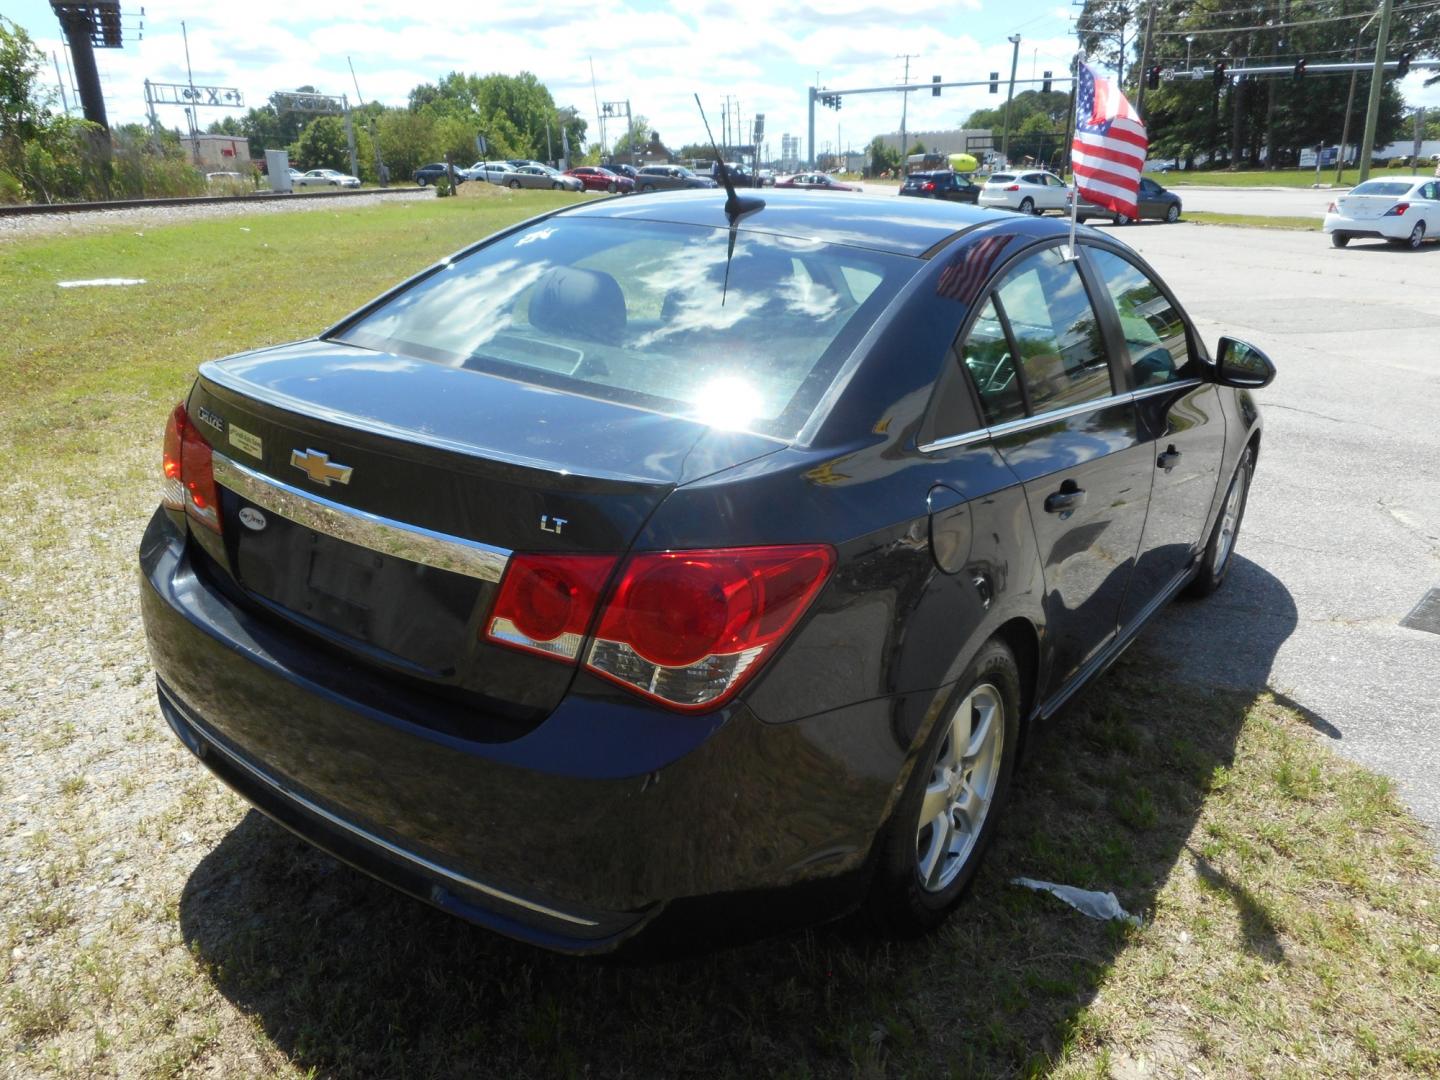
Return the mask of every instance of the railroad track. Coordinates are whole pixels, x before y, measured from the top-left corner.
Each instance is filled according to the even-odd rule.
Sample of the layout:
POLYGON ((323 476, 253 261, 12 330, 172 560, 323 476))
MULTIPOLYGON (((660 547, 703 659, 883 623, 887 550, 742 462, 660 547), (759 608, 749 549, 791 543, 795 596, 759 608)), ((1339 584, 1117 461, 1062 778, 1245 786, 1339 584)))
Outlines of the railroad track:
POLYGON ((0 206, 0 217, 14 217, 41 214, 69 214, 140 208, 165 208, 212 204, 262 204, 279 200, 284 201, 322 199, 340 199, 367 195, 412 194, 421 189, 412 186, 396 186, 388 188, 357 189, 328 192, 286 193, 258 192, 254 195, 226 196, 201 196, 149 199, 135 199, 89 202, 0 206))

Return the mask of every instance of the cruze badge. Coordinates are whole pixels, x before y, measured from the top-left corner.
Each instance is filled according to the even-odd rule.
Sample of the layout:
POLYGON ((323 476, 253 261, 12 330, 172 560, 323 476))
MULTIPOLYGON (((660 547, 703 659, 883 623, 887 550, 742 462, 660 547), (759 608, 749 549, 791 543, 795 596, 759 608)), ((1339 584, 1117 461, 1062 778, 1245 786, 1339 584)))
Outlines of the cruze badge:
POLYGON ((312 449, 302 450, 292 450, 290 462, 293 466, 303 471, 314 482, 327 487, 333 482, 348 484, 353 471, 352 467, 330 462, 327 454, 312 449))

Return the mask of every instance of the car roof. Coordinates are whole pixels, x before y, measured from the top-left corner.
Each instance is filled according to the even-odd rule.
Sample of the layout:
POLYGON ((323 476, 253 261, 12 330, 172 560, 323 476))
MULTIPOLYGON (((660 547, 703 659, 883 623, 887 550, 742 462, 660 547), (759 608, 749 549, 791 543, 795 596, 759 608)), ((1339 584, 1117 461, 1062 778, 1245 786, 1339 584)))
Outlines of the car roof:
MULTIPOLYGON (((861 195, 845 198, 843 205, 824 202, 808 193, 769 189, 763 194, 764 208, 744 215, 738 230, 781 235, 915 256, 923 255, 955 233, 983 223, 1021 221, 1013 213, 944 201, 896 199, 892 196, 861 195)), ((725 229, 729 224, 724 212, 725 195, 722 189, 679 190, 659 200, 603 201, 561 210, 561 216, 660 221, 725 229)))

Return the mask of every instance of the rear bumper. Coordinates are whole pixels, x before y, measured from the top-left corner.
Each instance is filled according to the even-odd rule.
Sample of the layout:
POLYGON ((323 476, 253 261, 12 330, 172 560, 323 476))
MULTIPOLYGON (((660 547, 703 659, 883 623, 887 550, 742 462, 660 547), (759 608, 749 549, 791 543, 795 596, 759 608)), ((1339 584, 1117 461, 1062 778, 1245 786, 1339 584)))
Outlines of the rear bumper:
POLYGON ((889 728, 889 701, 870 702, 791 724, 760 723, 743 705, 703 717, 665 713, 582 676, 551 716, 525 735, 502 742, 482 742, 427 727, 349 695, 295 631, 239 607, 215 590, 191 561, 184 533, 164 511, 156 511, 140 548, 141 603, 164 716, 182 742, 246 800, 307 840, 411 895, 511 937, 570 953, 613 950, 675 901, 835 879, 837 910, 860 898, 867 856, 888 807, 903 752, 874 737, 889 728))
POLYGON ((1340 214, 1326 213, 1322 229, 1326 234, 1340 232, 1356 238, 1371 237, 1398 240, 1408 239, 1417 218, 1403 216, 1355 219, 1340 214))

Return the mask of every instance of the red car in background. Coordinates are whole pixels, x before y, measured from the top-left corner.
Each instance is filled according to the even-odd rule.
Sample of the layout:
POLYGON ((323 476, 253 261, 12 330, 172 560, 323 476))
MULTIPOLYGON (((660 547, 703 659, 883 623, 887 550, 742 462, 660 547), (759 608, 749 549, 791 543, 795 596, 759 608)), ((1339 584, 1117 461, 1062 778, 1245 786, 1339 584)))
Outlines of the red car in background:
POLYGON ((632 193, 636 182, 627 176, 619 175, 601 167, 582 166, 570 169, 564 174, 581 180, 587 191, 594 190, 616 193, 632 193))
POLYGON ((862 191, 861 187, 841 182, 822 172, 796 174, 784 180, 777 181, 774 186, 778 188, 786 188, 856 192, 862 191))

